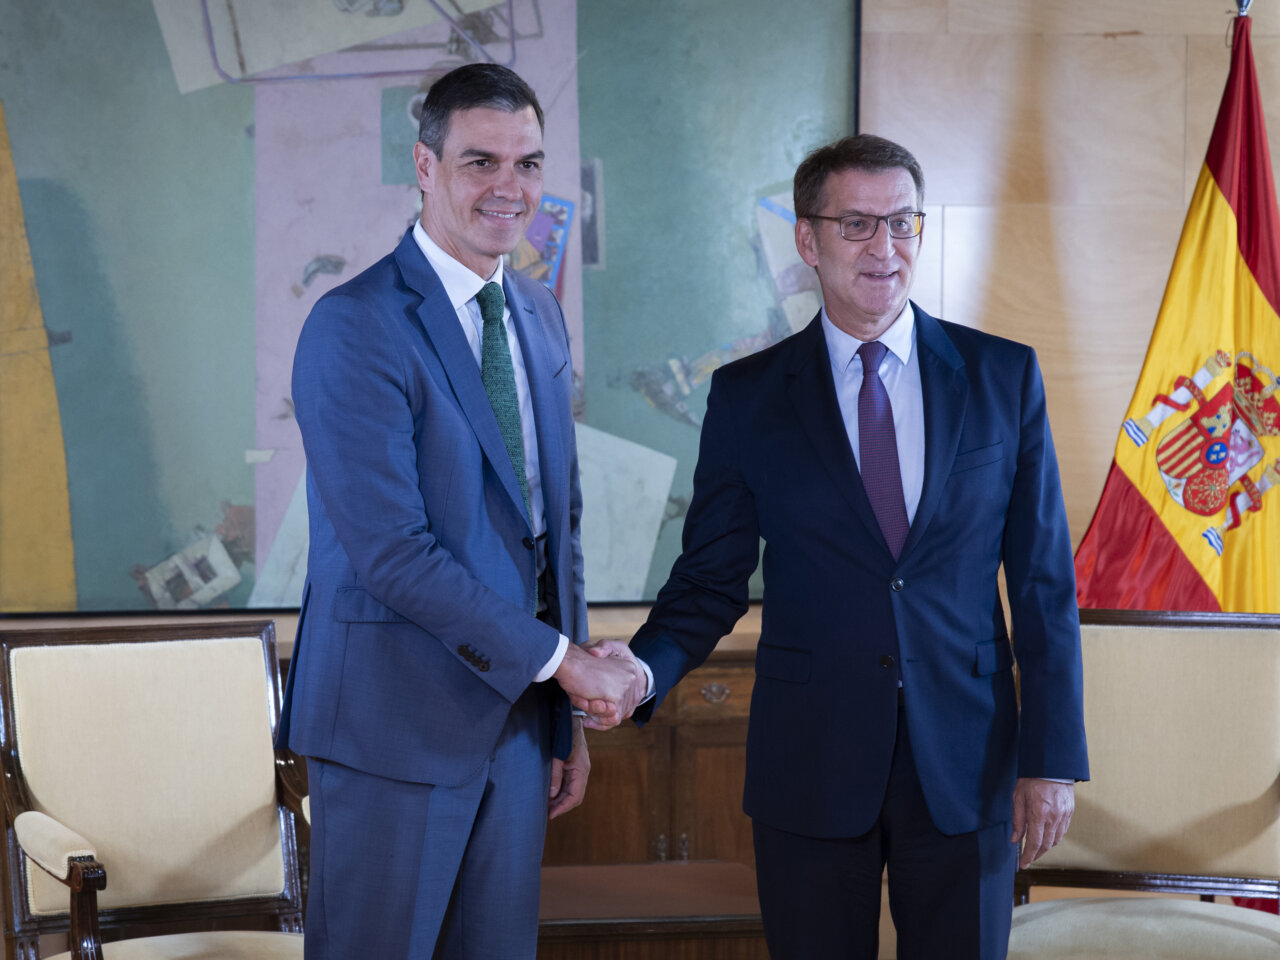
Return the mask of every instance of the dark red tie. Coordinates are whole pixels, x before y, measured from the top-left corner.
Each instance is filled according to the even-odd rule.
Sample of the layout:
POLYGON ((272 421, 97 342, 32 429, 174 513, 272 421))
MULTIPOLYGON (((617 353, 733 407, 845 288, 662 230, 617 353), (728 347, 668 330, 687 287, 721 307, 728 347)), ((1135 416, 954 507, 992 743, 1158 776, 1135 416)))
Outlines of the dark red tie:
POLYGON ((858 398, 858 413, 860 457, 859 468, 864 487, 892 555, 897 559, 907 535, 909 527, 903 491, 891 403, 879 375, 879 367, 886 351, 884 344, 874 341, 862 344, 858 351, 863 367, 863 379, 858 398))

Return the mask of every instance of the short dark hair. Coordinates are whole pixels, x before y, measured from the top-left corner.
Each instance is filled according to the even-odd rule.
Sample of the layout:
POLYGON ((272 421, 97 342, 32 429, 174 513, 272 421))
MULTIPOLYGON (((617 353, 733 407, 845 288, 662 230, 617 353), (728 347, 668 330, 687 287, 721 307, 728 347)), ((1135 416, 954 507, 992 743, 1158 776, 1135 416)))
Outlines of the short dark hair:
POLYGON ((923 171, 918 161, 907 149, 887 139, 871 134, 859 134, 846 137, 812 151, 800 164, 794 176, 793 199, 797 218, 818 215, 824 200, 824 189, 830 176, 848 170, 875 172, 902 168, 912 176, 920 204, 923 203, 925 188, 923 171))
POLYGON ((472 63, 454 69, 434 82, 428 92, 422 107, 418 139, 430 148, 437 158, 441 157, 452 114, 457 111, 483 107, 498 109, 515 114, 532 106, 541 130, 545 130, 543 111, 532 88, 513 71, 504 66, 490 63, 472 63))

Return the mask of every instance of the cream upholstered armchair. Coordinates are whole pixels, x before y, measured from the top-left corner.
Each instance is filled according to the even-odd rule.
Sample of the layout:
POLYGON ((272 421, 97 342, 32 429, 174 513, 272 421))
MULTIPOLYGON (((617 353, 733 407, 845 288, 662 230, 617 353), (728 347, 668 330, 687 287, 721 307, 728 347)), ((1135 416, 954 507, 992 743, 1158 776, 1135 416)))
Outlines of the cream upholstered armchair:
POLYGON ((305 778, 297 759, 272 748, 281 697, 272 623, 258 622, 99 629, 1 630, 3 727, 0 731, 7 846, 4 868, 9 910, 5 933, 7 958, 37 960, 42 934, 69 933, 71 960, 188 958, 302 958, 302 899, 294 821, 304 816, 305 778))
POLYGON ((1017 893, 1024 904, 1031 884, 1199 895, 1199 899, 1117 897, 1049 900, 1015 907, 1009 956, 1011 960, 1038 958, 1228 958, 1246 960, 1280 957, 1280 917, 1214 900, 1214 894, 1270 898, 1280 897, 1280 617, 1248 614, 1188 614, 1082 611, 1085 701, 1092 781, 1077 785, 1075 814, 1065 841, 1017 878, 1017 893))

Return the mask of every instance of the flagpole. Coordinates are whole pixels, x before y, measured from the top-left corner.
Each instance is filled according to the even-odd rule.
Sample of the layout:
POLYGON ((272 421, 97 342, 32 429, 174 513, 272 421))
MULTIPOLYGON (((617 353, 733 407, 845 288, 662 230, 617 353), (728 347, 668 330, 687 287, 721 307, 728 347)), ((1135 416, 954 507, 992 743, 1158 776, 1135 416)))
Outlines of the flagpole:
POLYGON ((1249 9, 1253 1, 1254 0, 1237 0, 1237 3, 1240 17, 1249 16, 1249 9))

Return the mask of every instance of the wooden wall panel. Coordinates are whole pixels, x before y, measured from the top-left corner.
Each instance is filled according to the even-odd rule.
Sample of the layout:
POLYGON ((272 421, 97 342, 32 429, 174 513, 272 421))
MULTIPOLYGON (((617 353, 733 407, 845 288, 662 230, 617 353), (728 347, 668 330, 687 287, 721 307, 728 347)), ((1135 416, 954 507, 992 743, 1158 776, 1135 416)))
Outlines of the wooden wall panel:
POLYGON ((947 30, 947 0, 864 0, 862 8, 862 29, 864 34, 874 32, 926 32, 941 33, 947 30))
POLYGON ((1091 517, 1114 451, 1117 434, 1143 361, 1184 216, 1182 207, 1109 207, 1020 205, 1004 207, 948 207, 945 214, 944 279, 944 317, 1034 346, 1042 369, 1074 542, 1079 542, 1091 517))
MULTIPOLYGON (((1232 0, 1074 0, 948 0, 948 22, 950 31, 1002 34, 1024 33, 1081 34, 1206 35, 1220 38, 1225 35, 1236 8, 1232 0)), ((1280 10, 1275 3, 1259 0, 1252 8, 1257 33, 1280 34, 1280 10)), ((864 0, 867 6, 880 6, 876 0, 864 0)))
POLYGON ((1181 38, 974 36, 899 33, 865 35, 861 103, 861 127, 908 145, 924 165, 930 203, 955 204, 1030 203, 1180 203, 1183 178, 1185 40, 1181 38))
POLYGON ((942 279, 944 232, 944 210, 942 206, 925 204, 924 209, 926 215, 921 248, 915 267, 911 296, 923 309, 935 316, 939 316, 943 306, 943 292, 942 279))

